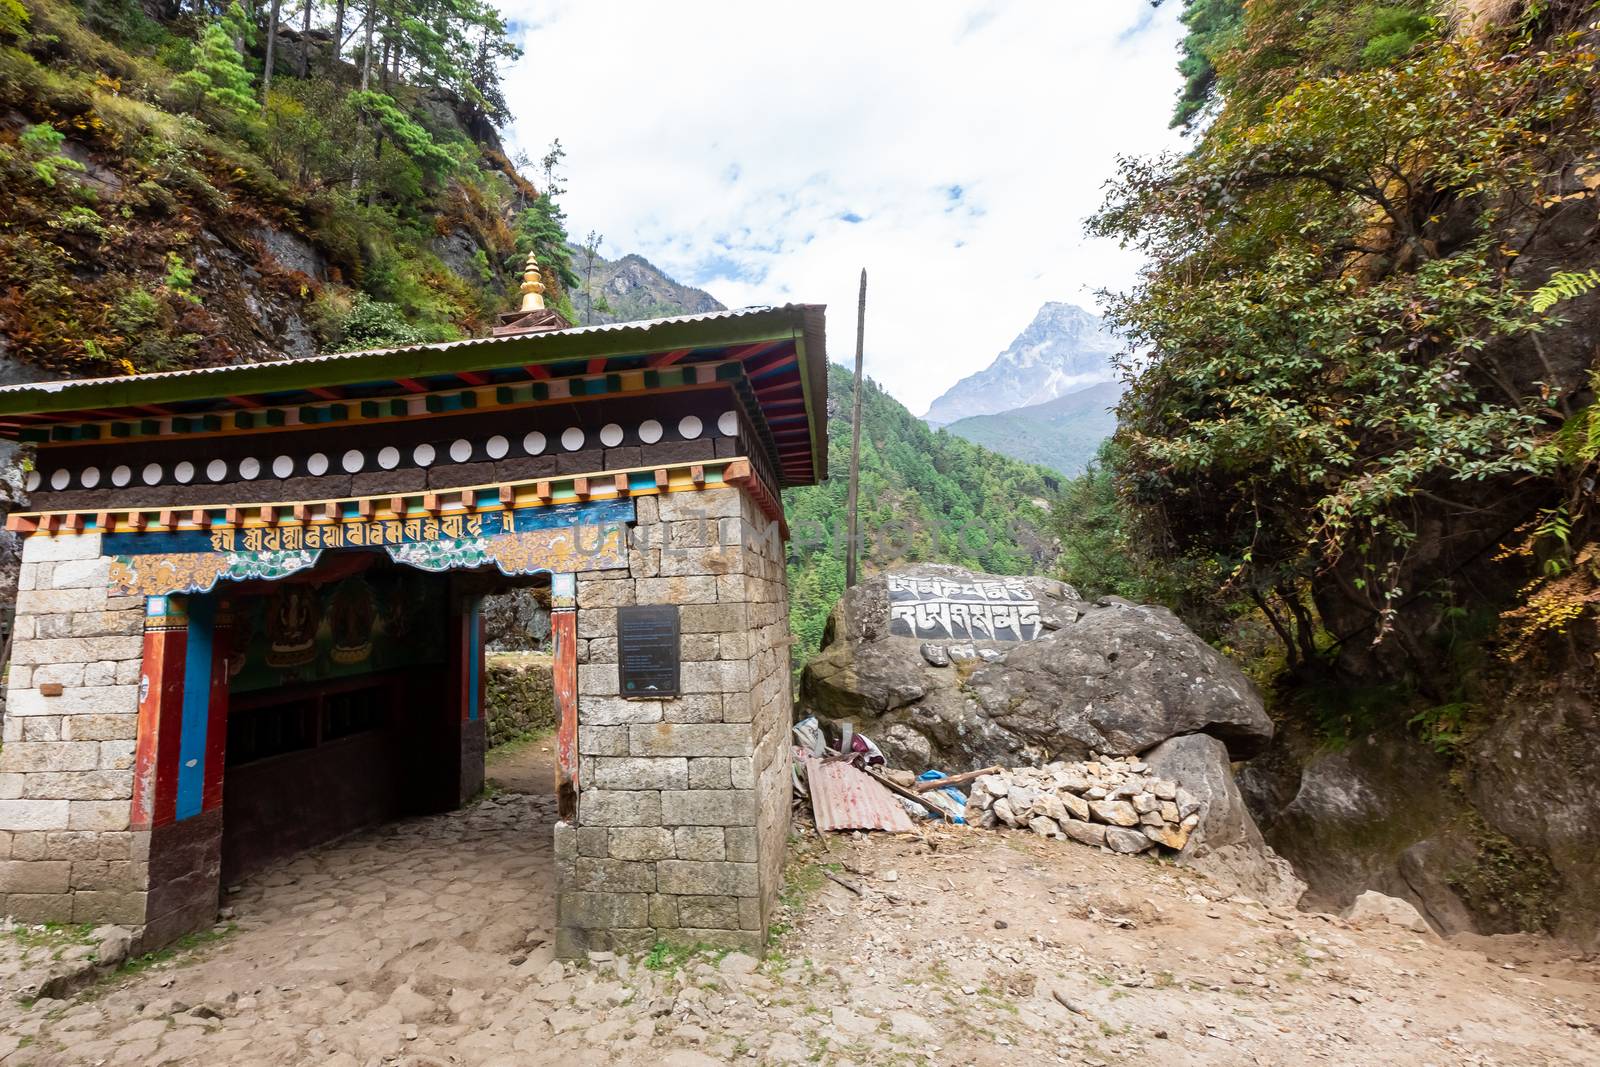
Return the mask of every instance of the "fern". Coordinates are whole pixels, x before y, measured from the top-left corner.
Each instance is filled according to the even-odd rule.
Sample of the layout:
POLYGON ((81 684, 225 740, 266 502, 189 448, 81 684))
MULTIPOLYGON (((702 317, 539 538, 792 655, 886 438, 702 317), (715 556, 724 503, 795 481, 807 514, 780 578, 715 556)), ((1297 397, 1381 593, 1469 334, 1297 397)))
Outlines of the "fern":
POLYGON ((1542 315, 1559 302, 1575 298, 1595 289, 1600 289, 1600 270, 1592 270, 1585 272, 1556 272, 1546 284, 1531 295, 1530 302, 1533 311, 1542 315))

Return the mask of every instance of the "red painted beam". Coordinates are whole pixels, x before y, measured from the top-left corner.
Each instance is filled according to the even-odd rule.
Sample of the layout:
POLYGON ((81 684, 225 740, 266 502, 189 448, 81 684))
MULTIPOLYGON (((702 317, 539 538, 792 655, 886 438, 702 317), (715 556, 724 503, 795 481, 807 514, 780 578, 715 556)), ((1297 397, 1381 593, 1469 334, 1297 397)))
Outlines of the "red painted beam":
POLYGON ((137 718, 130 828, 141 831, 173 821, 175 814, 187 637, 185 621, 181 615, 148 617, 144 636, 139 708, 137 718))
POLYGON ((229 697, 229 675, 228 664, 231 653, 232 622, 227 605, 219 605, 212 636, 212 658, 210 669, 204 771, 202 781, 202 811, 211 811, 222 806, 229 697))
POLYGON ((571 821, 577 817, 579 760, 577 747, 578 733, 578 707, 576 613, 572 608, 558 608, 551 613, 553 646, 553 691, 558 719, 556 786, 559 819, 571 821))
POLYGON ((396 378, 394 383, 411 393, 423 393, 428 391, 426 386, 416 380, 408 378, 396 378))
POLYGON ((336 401, 344 399, 344 395, 340 390, 322 387, 309 387, 306 391, 322 399, 336 401))
POLYGON ((488 384, 489 380, 486 374, 479 372, 467 372, 463 371, 454 373, 456 378, 470 386, 482 386, 488 384))
POLYGON ((522 370, 535 380, 542 380, 550 378, 550 373, 547 368, 541 365, 534 364, 524 366, 522 370))
POLYGON ((587 367, 587 373, 592 374, 598 374, 605 371, 609 362, 606 357, 599 357, 588 360, 587 367))
POLYGON ((653 357, 649 365, 653 368, 659 368, 672 365, 691 353, 693 349, 682 349, 653 357))

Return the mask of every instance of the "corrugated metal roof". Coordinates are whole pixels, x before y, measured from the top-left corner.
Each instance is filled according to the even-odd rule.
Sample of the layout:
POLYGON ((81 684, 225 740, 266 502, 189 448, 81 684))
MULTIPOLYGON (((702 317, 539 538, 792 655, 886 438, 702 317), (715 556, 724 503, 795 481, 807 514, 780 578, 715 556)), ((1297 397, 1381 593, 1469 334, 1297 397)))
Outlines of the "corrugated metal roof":
POLYGON ((897 798, 874 779, 845 761, 824 762, 808 755, 805 759, 807 785, 811 798, 814 818, 818 831, 874 829, 896 832, 914 831, 914 824, 897 798))
POLYGON ((665 324, 691 323, 732 320, 780 311, 792 306, 759 305, 723 311, 580 327, 532 333, 476 338, 300 357, 259 363, 230 364, 99 378, 68 379, 0 386, 0 396, 22 393, 58 394, 85 387, 149 381, 168 381, 199 377, 235 374, 246 369, 256 370, 284 366, 302 367, 355 363, 372 358, 407 353, 442 352, 457 350, 470 351, 512 345, 526 345, 531 341, 556 337, 566 338, 632 331, 648 332, 665 324))
POLYGON ((643 357, 666 353, 691 361, 771 342, 791 343, 799 364, 793 373, 801 395, 790 394, 782 383, 767 386, 754 398, 765 414, 768 398, 791 416, 793 401, 803 399, 805 426, 780 429, 775 459, 786 484, 805 484, 827 478, 826 409, 827 370, 822 305, 753 306, 693 315, 271 361, 113 377, 0 386, 0 436, 17 436, 22 426, 59 422, 81 416, 88 419, 125 418, 153 407, 174 414, 279 404, 296 391, 335 400, 356 400, 340 390, 414 390, 414 382, 461 376, 527 374, 576 360, 609 360, 630 366, 643 357))

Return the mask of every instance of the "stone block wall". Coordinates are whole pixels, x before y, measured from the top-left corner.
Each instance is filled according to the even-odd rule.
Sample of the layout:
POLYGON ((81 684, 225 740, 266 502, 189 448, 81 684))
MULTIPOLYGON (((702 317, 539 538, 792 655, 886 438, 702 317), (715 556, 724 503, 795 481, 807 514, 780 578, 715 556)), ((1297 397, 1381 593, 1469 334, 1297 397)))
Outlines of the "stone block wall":
POLYGON ((489 663, 484 674, 484 713, 488 744, 492 747, 532 731, 553 729, 557 721, 554 703, 552 669, 548 657, 530 658, 524 661, 511 663, 489 663))
POLYGON ((133 766, 143 643, 144 599, 109 595, 109 561, 102 556, 99 534, 31 536, 24 540, 0 756, 0 912, 24 921, 144 923, 150 842, 148 832, 130 830, 133 766), (40 687, 61 684, 61 695, 46 697, 40 687))
POLYGON ((772 523, 736 488, 722 488, 639 498, 628 569, 577 575, 579 804, 577 822, 557 827, 559 902, 558 953, 574 956, 590 949, 640 949, 661 938, 761 951, 778 889, 788 827, 790 778, 782 756, 790 719, 787 607, 783 549, 772 523), (635 604, 678 604, 681 629, 681 697, 657 700, 622 699, 617 682, 616 608, 635 604))

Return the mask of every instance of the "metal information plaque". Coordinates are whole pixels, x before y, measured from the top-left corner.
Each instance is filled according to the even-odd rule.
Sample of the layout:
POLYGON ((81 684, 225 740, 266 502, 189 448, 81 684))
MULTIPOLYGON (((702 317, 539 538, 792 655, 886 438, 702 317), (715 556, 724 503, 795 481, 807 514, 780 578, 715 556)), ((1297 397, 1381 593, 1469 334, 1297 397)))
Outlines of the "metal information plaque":
POLYGON ((680 633, 679 610, 676 605, 621 606, 617 610, 618 666, 620 694, 625 698, 676 696, 680 695, 680 633))

